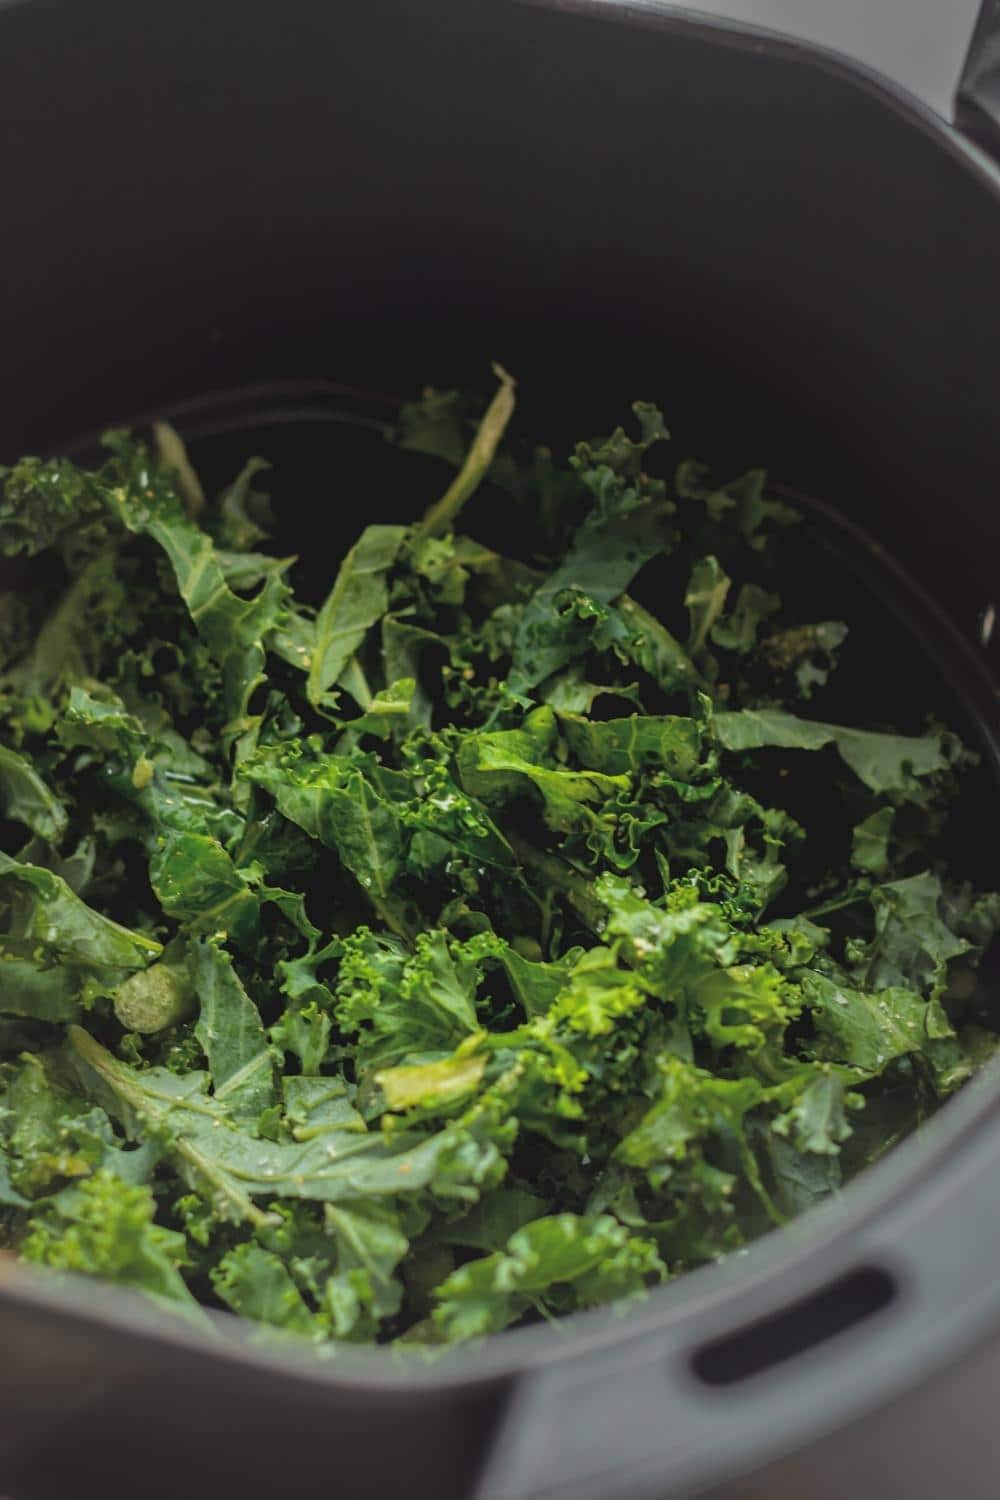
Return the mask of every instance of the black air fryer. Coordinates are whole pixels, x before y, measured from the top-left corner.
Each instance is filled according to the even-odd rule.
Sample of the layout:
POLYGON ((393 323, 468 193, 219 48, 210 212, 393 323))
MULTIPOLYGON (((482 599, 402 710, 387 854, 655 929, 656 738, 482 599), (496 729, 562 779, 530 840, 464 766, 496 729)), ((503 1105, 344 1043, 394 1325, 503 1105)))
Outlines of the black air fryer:
MULTIPOLYGON (((788 488, 815 498, 876 570, 885 600, 920 641, 929 671, 958 693, 989 772, 1000 777, 1000 707, 987 644, 1000 552, 1000 2, 986 0, 951 126, 861 67, 773 35, 652 4, 588 0, 281 0, 0 0, 0 362, 0 461, 27 451, 79 451, 102 425, 170 412, 196 452, 319 453, 346 393, 481 383, 491 357, 520 375, 523 430, 557 438, 597 429, 636 394, 661 403, 686 449, 733 470, 763 460, 788 488)), ((677 1280, 634 1309, 577 1315, 561 1327, 518 1330, 414 1372, 380 1350, 329 1360, 263 1348, 225 1317, 214 1340, 165 1320, 150 1306, 95 1284, 58 1284, 0 1264, 0 1491, 22 1500, 144 1496, 148 1500, 432 1497, 438 1500, 864 1500, 997 1500, 1000 1483, 1000 1086, 984 1076, 834 1202, 730 1261, 677 1280)), ((330 557, 357 532, 365 501, 358 493, 318 497, 333 517, 330 557)), ((987 864, 1000 834, 999 778, 975 829, 987 864)))

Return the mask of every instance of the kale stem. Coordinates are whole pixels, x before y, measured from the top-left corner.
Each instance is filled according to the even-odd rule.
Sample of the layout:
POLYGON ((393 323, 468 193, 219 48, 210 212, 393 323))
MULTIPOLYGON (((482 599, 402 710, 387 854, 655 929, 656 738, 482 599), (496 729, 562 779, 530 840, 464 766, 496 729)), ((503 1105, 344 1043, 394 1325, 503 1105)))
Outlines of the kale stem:
POLYGON ((460 471, 442 496, 426 513, 415 529, 417 537, 436 536, 450 528, 461 509, 478 487, 488 470, 514 410, 515 402, 515 381, 501 366, 495 364, 492 369, 501 383, 480 424, 460 471))
POLYGON ((576 872, 556 855, 539 850, 514 832, 507 834, 508 841, 521 864, 561 892, 589 929, 598 937, 603 930, 606 919, 605 908, 592 893, 593 883, 576 872))
POLYGON ((751 1147, 740 1131, 739 1134, 738 1149, 741 1162, 747 1179, 771 1221, 779 1227, 785 1224, 786 1218, 778 1208, 763 1184, 757 1159, 751 1147))
POLYGON ((192 1107, 183 1100, 165 1100, 133 1081, 126 1069, 82 1027, 71 1025, 66 1028, 68 1041, 83 1063, 97 1074, 103 1084, 139 1118, 163 1131, 164 1147, 187 1162, 217 1196, 228 1201, 241 1219, 247 1220, 257 1228, 273 1226, 276 1217, 258 1208, 247 1195, 235 1189, 204 1153, 189 1140, 170 1129, 170 1114, 192 1107))

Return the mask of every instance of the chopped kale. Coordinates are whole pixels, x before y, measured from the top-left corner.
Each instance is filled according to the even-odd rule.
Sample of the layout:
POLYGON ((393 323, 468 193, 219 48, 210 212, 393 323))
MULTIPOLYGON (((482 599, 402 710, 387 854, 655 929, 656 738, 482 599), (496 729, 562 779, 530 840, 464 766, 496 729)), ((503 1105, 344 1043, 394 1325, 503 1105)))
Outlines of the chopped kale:
POLYGON ((515 383, 497 367, 498 389, 477 426, 463 397, 432 392, 400 412, 398 446, 453 465, 455 480, 413 525, 368 524, 314 601, 296 595, 294 559, 270 556, 256 460, 217 498, 206 495, 176 432, 158 423, 153 445, 113 432, 100 468, 30 458, 0 472, 0 552, 22 570, 4 601, 0 731, 0 1240, 29 1262, 117 1281, 198 1322, 213 1305, 313 1340, 446 1344, 625 1297, 735 1249, 832 1191, 929 1115, 997 1046, 974 974, 1000 920, 1000 898, 954 879, 944 840, 948 810, 974 757, 939 723, 896 733, 867 715, 831 723, 821 714, 852 620, 803 620, 784 605, 783 543, 800 518, 767 495, 761 470, 717 487, 691 462, 663 478, 666 429, 656 408, 636 403, 637 431, 580 443, 564 465, 510 443, 515 383), (512 557, 472 540, 482 484, 518 518, 512 557))

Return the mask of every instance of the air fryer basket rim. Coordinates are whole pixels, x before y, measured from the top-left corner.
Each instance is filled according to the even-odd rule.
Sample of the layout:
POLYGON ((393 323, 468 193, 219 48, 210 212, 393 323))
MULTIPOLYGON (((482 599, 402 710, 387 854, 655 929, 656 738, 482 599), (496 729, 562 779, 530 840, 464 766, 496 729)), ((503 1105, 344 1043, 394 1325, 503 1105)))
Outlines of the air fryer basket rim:
POLYGON ((272 1371, 330 1387, 409 1392, 467 1387, 471 1380, 489 1384, 571 1358, 581 1360, 623 1343, 638 1341, 710 1312, 721 1329, 722 1314, 736 1308, 746 1317, 766 1299, 778 1307, 832 1281, 860 1260, 849 1244, 852 1235, 875 1226, 921 1193, 931 1175, 945 1168, 993 1127, 1000 1129, 1000 1061, 987 1066, 926 1125, 848 1185, 837 1200, 829 1200, 723 1261, 693 1269, 627 1309, 603 1308, 577 1312, 562 1320, 558 1330, 539 1324, 495 1334, 477 1346, 446 1348, 434 1363, 406 1369, 388 1348, 345 1347, 332 1363, 298 1340, 257 1342, 253 1325, 226 1310, 208 1312, 218 1337, 162 1312, 139 1294, 70 1274, 55 1276, 4 1258, 0 1260, 0 1300, 40 1313, 73 1317, 81 1327, 108 1326, 157 1344, 272 1371))
POLYGON ((975 76, 978 57, 991 57, 1000 31, 1000 0, 982 0, 982 9, 960 80, 956 80, 956 112, 963 125, 954 125, 904 86, 859 58, 823 44, 802 40, 768 26, 694 10, 662 0, 503 0, 504 3, 639 28, 646 31, 699 37, 712 44, 782 60, 788 64, 830 74, 875 99, 950 153, 995 192, 1000 193, 1000 135, 971 137, 964 127, 965 112, 961 106, 972 98, 970 82, 975 76))
MULTIPOLYGON (((512 1500, 525 1494, 573 1493, 577 1500, 605 1500, 608 1470, 588 1469, 597 1436, 556 1477, 539 1460, 546 1454, 531 1407, 542 1403, 571 1423, 576 1395, 621 1367, 623 1396, 613 1411, 624 1420, 647 1367, 670 1372, 663 1394, 664 1411, 674 1396, 681 1416, 696 1403, 687 1356, 704 1340, 834 1282, 845 1270, 878 1263, 898 1278, 906 1314, 910 1267, 892 1255, 892 1239, 926 1207, 942 1183, 967 1194, 989 1181, 1000 1204, 1000 1070, 992 1067, 950 1102, 938 1117, 847 1188, 845 1195, 723 1263, 687 1274, 623 1317, 608 1310, 571 1316, 559 1337, 543 1327, 498 1334, 478 1349, 455 1350, 427 1369, 400 1370, 387 1350, 360 1350, 327 1363, 304 1350, 253 1344, 251 1330, 227 1314, 216 1314, 223 1337, 216 1341, 167 1318, 136 1297, 84 1281, 56 1283, 35 1272, 0 1262, 0 1304, 23 1318, 137 1342, 150 1362, 172 1350, 208 1365, 220 1380, 241 1370, 282 1377, 286 1391, 337 1391, 400 1397, 488 1389, 512 1401, 478 1493, 482 1500, 512 1500)), ((663 34, 686 34, 746 52, 764 52, 799 68, 828 72, 875 99, 955 159, 996 202, 1000 202, 1000 167, 985 151, 892 83, 842 55, 757 28, 637 0, 506 0, 516 5, 663 34)), ((735 1425, 744 1450, 738 1464, 757 1464, 817 1431, 840 1427, 864 1404, 901 1391, 971 1349, 1000 1323, 1000 1293, 978 1288, 979 1302, 943 1310, 939 1342, 928 1360, 927 1330, 919 1347, 903 1327, 898 1362, 861 1375, 857 1389, 783 1431, 754 1436, 735 1425), (915 1371, 905 1370, 908 1350, 915 1350, 915 1371)), ((903 570, 893 570, 903 604, 940 643, 941 658, 958 664, 972 708, 995 755, 1000 716, 995 687, 970 641, 903 570)), ((648 1454, 621 1459, 624 1486, 633 1498, 665 1494, 663 1438, 657 1430, 658 1407, 635 1404, 652 1437, 648 1454)), ((716 1460, 708 1481, 724 1480, 739 1461, 731 1451, 716 1460)), ((672 1499, 706 1480, 692 1470, 668 1490, 672 1499)), ((19 9, 31 0, 0 0, 0 28, 5 9, 19 9)), ((763 1428, 778 1411, 765 1403, 763 1428)), ((804 1387, 818 1374, 806 1365, 804 1387)))

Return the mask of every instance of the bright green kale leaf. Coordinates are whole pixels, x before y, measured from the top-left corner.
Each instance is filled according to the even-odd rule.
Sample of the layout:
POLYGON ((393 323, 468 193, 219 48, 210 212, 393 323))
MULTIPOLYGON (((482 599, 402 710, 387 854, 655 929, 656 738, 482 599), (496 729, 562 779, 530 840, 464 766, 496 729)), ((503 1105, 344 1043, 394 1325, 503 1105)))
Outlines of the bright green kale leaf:
POLYGON ((353 875, 382 915, 397 929, 400 924, 394 888, 402 869, 405 833, 399 810, 364 773, 365 763, 349 756, 291 759, 280 753, 261 755, 244 769, 246 775, 273 795, 281 814, 338 854, 341 864, 353 875))
POLYGON ((128 1184, 104 1169, 75 1185, 62 1189, 31 1216, 28 1231, 19 1242, 19 1252, 25 1260, 54 1269, 111 1280, 177 1308, 197 1323, 206 1321, 181 1272, 188 1262, 184 1235, 153 1223, 157 1205, 149 1187, 128 1184))
POLYGON ((619 792, 628 791, 627 776, 612 776, 594 771, 571 771, 544 764, 544 750, 540 748, 538 738, 527 730, 506 730, 467 736, 463 740, 459 754, 459 772, 464 789, 490 806, 499 805, 529 793, 538 793, 548 826, 560 832, 589 831, 596 825, 596 814, 591 810, 619 792))
POLYGON ((685 1024, 717 1048, 735 1045, 752 1055, 783 1029, 799 1008, 795 990, 771 964, 734 963, 740 948, 715 903, 688 901, 671 911, 660 910, 638 896, 622 881, 606 875, 598 882, 597 893, 608 909, 607 936, 620 939, 625 954, 647 988, 676 1007, 685 1024))
POLYGON ((343 942, 337 990, 337 1016, 342 1029, 357 1037, 357 1064, 360 1075, 407 1061, 441 1056, 480 1028, 474 999, 482 974, 482 962, 501 946, 486 935, 462 942, 450 941, 441 929, 417 936, 412 955, 398 939, 376 934, 363 927, 343 942))
POLYGON ((405 527, 374 525, 366 528, 341 565, 335 584, 316 620, 315 642, 309 667, 308 690, 310 701, 318 705, 337 681, 363 642, 368 632, 387 612, 389 595, 386 578, 395 561, 405 536, 405 527))
POLYGON ((633 1237, 609 1215, 588 1219, 567 1213, 535 1220, 512 1235, 505 1250, 469 1263, 454 1273, 439 1288, 433 1323, 446 1339, 463 1340, 499 1331, 520 1317, 531 1306, 562 1312, 636 1294, 666 1275, 666 1270, 649 1241, 633 1237))

